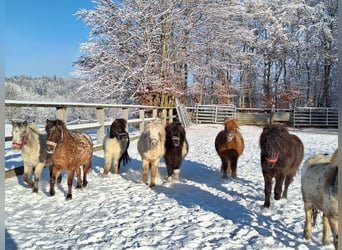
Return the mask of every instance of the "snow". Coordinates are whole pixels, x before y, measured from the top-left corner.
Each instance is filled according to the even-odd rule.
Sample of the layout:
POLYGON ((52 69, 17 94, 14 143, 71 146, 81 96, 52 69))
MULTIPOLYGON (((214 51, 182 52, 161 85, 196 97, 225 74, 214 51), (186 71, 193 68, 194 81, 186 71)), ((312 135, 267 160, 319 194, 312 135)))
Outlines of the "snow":
MULTIPOLYGON (((170 184, 166 182, 167 173, 163 159, 159 166, 160 175, 154 188, 142 183, 141 166, 141 159, 137 151, 137 140, 130 142, 129 153, 132 160, 127 166, 121 167, 118 175, 109 174, 106 178, 102 177, 104 161, 102 151, 95 152, 93 158, 93 166, 88 178, 89 182, 87 188, 77 189, 73 188, 73 200, 65 201, 67 188, 65 171, 62 183, 56 187, 56 194, 51 198, 49 194, 49 173, 46 168, 43 172, 39 191, 36 195, 22 180, 22 176, 5 180, 5 215, 6 249, 165 249, 327 249, 334 249, 332 244, 323 247, 321 240, 322 236, 321 216, 313 232, 312 241, 303 239, 304 214, 300 188, 300 170, 289 189, 288 199, 276 201, 271 198, 271 205, 269 209, 262 208, 264 200, 264 184, 260 165, 258 140, 263 128, 254 126, 240 126, 245 140, 245 150, 238 163, 238 179, 221 179, 220 161, 214 147, 214 141, 217 134, 223 127, 218 124, 200 124, 186 129, 190 150, 183 163, 179 180, 170 184)), ((333 153, 338 144, 338 131, 322 130, 290 129, 291 133, 298 135, 304 143, 305 151, 304 159, 316 153, 333 153)), ((6 145, 6 164, 12 165, 14 161, 20 161, 20 157, 15 157, 6 145)))

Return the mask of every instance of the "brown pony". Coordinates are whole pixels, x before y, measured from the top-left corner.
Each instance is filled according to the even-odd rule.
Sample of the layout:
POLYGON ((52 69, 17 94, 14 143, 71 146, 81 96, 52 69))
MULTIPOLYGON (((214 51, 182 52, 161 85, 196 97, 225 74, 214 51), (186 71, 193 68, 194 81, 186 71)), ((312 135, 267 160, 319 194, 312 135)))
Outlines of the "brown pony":
POLYGON ((269 208, 272 185, 272 178, 275 178, 276 182, 274 190, 274 199, 278 200, 281 198, 287 198, 288 187, 292 182, 295 175, 303 159, 304 147, 300 139, 295 135, 289 133, 286 127, 282 125, 271 125, 263 128, 263 131, 260 137, 259 143, 261 150, 261 163, 265 186, 265 196, 264 207, 269 208), (285 181, 285 188, 282 195, 283 182, 285 181))
POLYGON ((242 135, 239 131, 238 119, 225 118, 224 123, 224 130, 220 131, 217 136, 215 140, 215 148, 222 161, 221 170, 223 174, 223 178, 226 178, 228 173, 234 178, 238 176, 236 172, 238 159, 244 150, 244 140, 242 135))
POLYGON ((92 162, 93 146, 91 137, 85 133, 78 131, 69 131, 63 121, 58 119, 56 120, 46 120, 46 125, 45 129, 47 134, 47 147, 48 153, 53 153, 52 159, 53 163, 52 173, 50 179, 50 193, 52 197, 55 193, 55 188, 56 176, 63 170, 68 171, 68 192, 66 198, 67 200, 72 199, 72 189, 73 179, 76 171, 77 177, 77 184, 76 188, 81 188, 82 181, 81 180, 81 171, 80 166, 83 165, 83 186, 87 186, 87 174, 92 162))

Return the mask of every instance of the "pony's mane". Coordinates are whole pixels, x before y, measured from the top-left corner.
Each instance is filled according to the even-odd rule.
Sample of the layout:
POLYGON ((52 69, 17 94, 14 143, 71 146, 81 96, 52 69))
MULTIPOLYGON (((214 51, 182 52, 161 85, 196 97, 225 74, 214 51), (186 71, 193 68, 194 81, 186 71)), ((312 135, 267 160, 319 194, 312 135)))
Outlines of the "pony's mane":
POLYGON ((229 130, 235 131, 239 129, 239 127, 238 120, 233 118, 234 119, 226 118, 224 121, 225 128, 229 130))
POLYGON ((29 126, 28 127, 34 132, 38 134, 40 133, 40 131, 38 127, 35 123, 31 123, 27 125, 29 126))

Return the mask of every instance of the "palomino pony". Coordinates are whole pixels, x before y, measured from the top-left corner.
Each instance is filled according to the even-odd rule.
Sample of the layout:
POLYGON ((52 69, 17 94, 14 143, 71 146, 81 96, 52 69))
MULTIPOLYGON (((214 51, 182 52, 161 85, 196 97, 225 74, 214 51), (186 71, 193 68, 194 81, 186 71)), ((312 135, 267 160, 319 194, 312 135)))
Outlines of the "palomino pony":
POLYGON ((295 175, 303 159, 304 147, 300 139, 295 135, 289 133, 286 127, 282 125, 270 125, 265 127, 260 137, 259 143, 261 150, 261 163, 265 186, 265 196, 264 207, 269 208, 270 204, 270 199, 272 187, 272 178, 275 178, 276 182, 274 190, 274 199, 278 200, 281 198, 287 198, 288 187, 292 182, 295 175), (285 181, 285 188, 282 195, 283 182, 285 181))
POLYGON ((168 176, 168 181, 171 182, 173 173, 175 174, 175 178, 179 180, 180 167, 183 160, 187 154, 189 150, 189 146, 186 137, 186 132, 184 128, 180 122, 176 121, 175 122, 168 124, 165 128, 166 135, 165 148, 166 149, 164 157, 167 168, 168 176))
POLYGON ((126 127, 127 123, 125 119, 115 119, 111 125, 109 133, 105 136, 103 144, 105 163, 103 175, 107 176, 111 166, 112 162, 114 166, 114 174, 117 174, 120 167, 120 163, 123 162, 123 165, 127 164, 130 160, 130 158, 127 151, 130 143, 129 135, 127 131, 126 132, 126 127))
POLYGON ((146 183, 148 182, 148 175, 149 167, 151 167, 151 178, 150 187, 155 187, 155 178, 158 172, 158 167, 160 160, 165 154, 165 129, 161 121, 158 120, 147 124, 143 132, 139 138, 137 145, 138 151, 142 158, 142 168, 143 182, 146 183))
POLYGON ((50 193, 53 197, 55 193, 55 184, 56 176, 63 170, 68 171, 68 192, 66 198, 67 200, 72 199, 72 189, 73 179, 76 171, 77 177, 77 184, 76 188, 81 188, 82 181, 81 180, 81 171, 80 166, 83 165, 83 186, 87 186, 87 174, 92 163, 93 145, 91 137, 85 133, 78 131, 69 131, 63 121, 58 119, 56 120, 46 120, 46 125, 45 129, 47 134, 47 147, 48 153, 53 153, 52 159, 53 163, 52 174, 50 180, 50 193))
MULTIPOLYGON (((24 164, 24 172, 23 179, 29 186, 33 186, 33 192, 38 192, 39 187, 38 186, 42 170, 43 170, 44 166, 49 166, 50 169, 52 165, 51 155, 47 153, 46 148, 46 141, 47 139, 46 134, 40 134, 38 127, 34 124, 30 124, 26 121, 12 121, 12 149, 16 151, 21 151, 24 164), (34 183, 31 179, 32 172, 34 169, 34 183)), ((61 180, 59 177, 59 181, 61 180)), ((50 171, 51 174, 51 168, 50 171)))
POLYGON ((228 172, 233 178, 237 178, 237 165, 238 159, 244 151, 244 140, 242 135, 239 130, 238 119, 225 118, 224 123, 224 130, 220 131, 217 136, 215 140, 215 148, 220 158, 222 163, 221 167, 221 171, 223 174, 222 178, 227 178, 228 172))
POLYGON ((320 154, 314 155, 308 158, 303 165, 301 179, 301 188, 304 204, 305 216, 304 237, 307 239, 311 239, 312 229, 311 221, 313 216, 313 210, 316 208, 323 212, 323 238, 322 240, 324 245, 330 244, 329 234, 330 228, 333 234, 333 236, 335 249, 338 249, 338 173, 338 151, 337 149, 333 155, 322 155, 320 154))

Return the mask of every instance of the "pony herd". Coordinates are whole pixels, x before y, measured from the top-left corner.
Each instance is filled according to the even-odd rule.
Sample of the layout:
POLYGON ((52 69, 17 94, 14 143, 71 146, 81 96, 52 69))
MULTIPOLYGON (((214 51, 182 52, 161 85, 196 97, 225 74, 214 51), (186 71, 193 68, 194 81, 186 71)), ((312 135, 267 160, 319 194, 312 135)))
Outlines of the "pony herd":
MULTIPOLYGON (((38 192, 38 184, 42 169, 47 165, 50 170, 50 195, 56 194, 54 188, 56 180, 61 183, 61 170, 68 170, 68 191, 66 199, 71 199, 73 179, 76 171, 77 179, 76 188, 86 187, 87 183, 87 174, 91 166, 93 147, 91 137, 85 133, 67 130, 65 122, 58 120, 47 120, 45 128, 46 134, 40 134, 36 125, 20 121, 12 121, 13 150, 22 150, 22 157, 24 164, 24 172, 23 179, 29 186, 33 186, 33 192, 38 192), (83 180, 82 180, 80 166, 83 166, 83 180), (30 179, 34 169, 34 182, 30 179)), ((333 232, 334 245, 337 250, 338 242, 338 201, 337 197, 338 177, 338 150, 332 155, 313 155, 304 162, 301 175, 301 190, 304 203, 305 219, 304 238, 311 239, 312 225, 315 220, 317 209, 323 212, 323 244, 329 244, 329 230, 333 232)), ((300 139, 294 134, 290 134, 284 125, 270 125, 264 127, 259 139, 261 167, 264 180, 264 192, 265 198, 263 207, 269 208, 272 188, 272 179, 275 178, 274 199, 287 198, 288 189, 303 159, 304 147, 300 139)), ((158 166, 160 161, 164 156, 168 177, 168 183, 172 181, 173 176, 178 180, 182 162, 189 150, 189 146, 184 128, 179 121, 165 125, 159 120, 147 124, 138 141, 137 148, 142 160, 142 181, 147 184, 150 171, 150 187, 155 186, 155 178, 158 173, 158 166)), ((215 148, 221 160, 221 170, 223 178, 231 177, 236 178, 238 158, 242 155, 245 146, 243 137, 240 131, 237 119, 225 118, 224 123, 224 129, 218 133, 215 142, 215 148)), ((112 124, 109 132, 103 140, 104 164, 103 176, 107 176, 112 166, 114 174, 118 174, 121 164, 126 165, 130 160, 128 150, 130 142, 126 119, 116 119, 112 124)))

